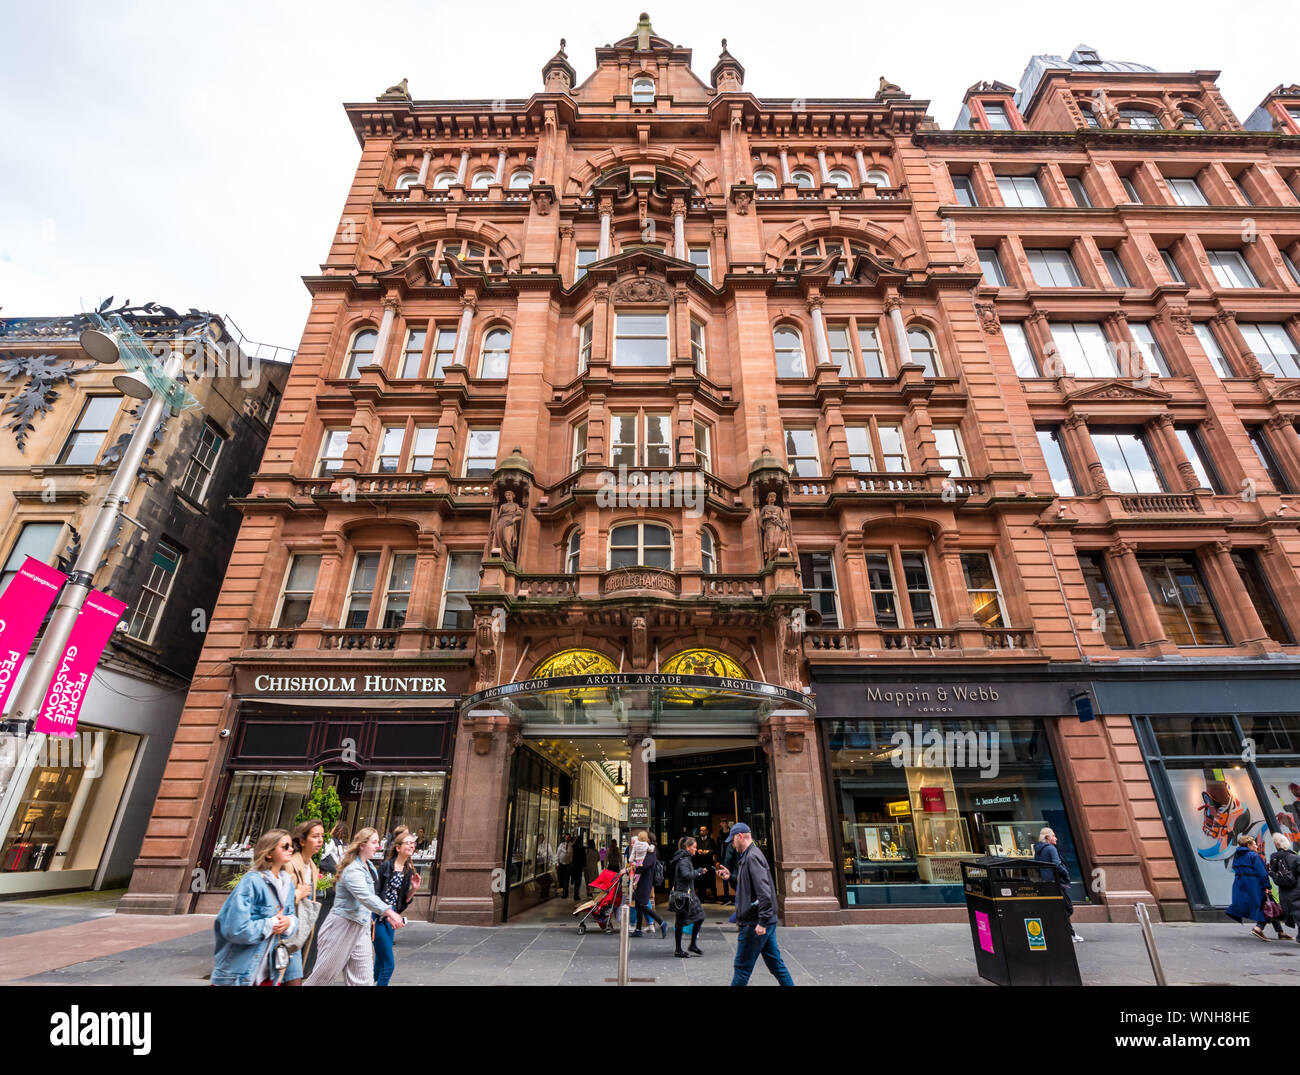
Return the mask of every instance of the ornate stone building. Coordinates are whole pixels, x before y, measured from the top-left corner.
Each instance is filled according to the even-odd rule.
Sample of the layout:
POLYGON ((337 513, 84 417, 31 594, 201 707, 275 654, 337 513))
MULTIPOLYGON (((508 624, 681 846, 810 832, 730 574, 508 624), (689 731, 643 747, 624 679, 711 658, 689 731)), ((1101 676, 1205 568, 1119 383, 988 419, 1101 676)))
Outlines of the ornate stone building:
MULTIPOLYGON (((939 132, 926 107, 882 77, 872 98, 758 100, 725 44, 706 81, 644 15, 632 35, 596 51, 594 71, 580 82, 562 47, 542 68, 543 90, 526 100, 415 101, 402 81, 372 103, 347 106, 362 157, 325 265, 307 281, 314 303, 201 661, 205 687, 192 693, 124 911, 178 911, 217 904, 252 835, 293 818, 317 766, 337 782, 350 824, 421 829, 427 913, 441 921, 493 924, 552 896, 556 839, 575 830, 594 843, 643 825, 663 840, 744 818, 769 852, 787 922, 961 916, 958 860, 980 852, 1030 856, 1041 826, 1057 829, 1085 916, 1122 915, 1139 898, 1185 914, 1189 901, 1165 845, 1150 772, 1164 763, 1136 742, 1159 732, 1122 683, 1155 660, 1184 674, 1186 653, 1148 602, 1151 571, 1188 595, 1177 554, 1147 564, 1134 549, 1211 548, 1206 570, 1229 604, 1266 579, 1295 620, 1294 530, 1238 427, 1221 431, 1225 481, 1240 455, 1260 494, 1237 511, 1172 462, 1186 418, 1291 414, 1261 379, 1205 387, 1205 358, 1186 379, 1080 366, 1156 317, 1211 317, 1161 274, 1158 248, 1135 233, 1130 209, 1077 210, 1072 175, 1101 203, 1120 197, 1123 175, 1088 163, 1159 139, 1086 127, 1066 64, 1033 63, 1029 90, 990 83, 971 91, 958 132, 939 132), (1131 440, 1087 452, 1088 428, 1145 421, 1155 410, 1177 416, 1151 430, 1185 489, 1124 491, 1105 479, 1131 440), (1078 291, 1039 296, 1034 282, 991 288, 982 251, 1001 242, 1009 269, 1029 262, 1020 234, 1043 233, 1046 251, 1077 244, 1078 291), (1064 489, 1037 424, 1058 424, 1078 457, 1080 488, 1064 489), (1110 290, 1096 232, 1123 246, 1136 290, 1110 290), (1045 365, 1054 307, 1077 327, 1061 370, 1045 365), (991 204, 1004 148, 1014 177, 996 211, 959 206, 991 204), (1244 569, 1216 540, 1262 550, 1244 569), (1095 678, 1093 656, 1122 668, 1112 685, 1095 678), (1033 365, 1006 328, 1022 320, 1033 365), (1111 650, 1120 617, 1133 646, 1111 650), (1078 556, 1105 556, 1104 578, 1078 556), (622 787, 628 817, 611 816, 622 787), (1124 606, 1107 622, 1105 595, 1124 606)), ((1129 68, 1171 124, 1187 103, 1210 129, 1231 118, 1207 74, 1159 76, 1129 68)), ((1295 675, 1295 649, 1234 608, 1215 656, 1268 664, 1274 686, 1295 675)), ((1243 158, 1272 163, 1246 186, 1279 202, 1300 158, 1285 137, 1246 135, 1232 120, 1243 158)), ((1300 294, 1268 261, 1269 302, 1300 294)), ((1097 120, 1109 128, 1129 99, 1111 92, 1097 120)), ((1178 175, 1190 174, 1195 140, 1181 138, 1178 175)), ((1208 131, 1200 169, 1223 151, 1208 131)), ((1237 189, 1219 164, 1215 190, 1237 189)), ((1149 163, 1132 182, 1155 189, 1149 163)))

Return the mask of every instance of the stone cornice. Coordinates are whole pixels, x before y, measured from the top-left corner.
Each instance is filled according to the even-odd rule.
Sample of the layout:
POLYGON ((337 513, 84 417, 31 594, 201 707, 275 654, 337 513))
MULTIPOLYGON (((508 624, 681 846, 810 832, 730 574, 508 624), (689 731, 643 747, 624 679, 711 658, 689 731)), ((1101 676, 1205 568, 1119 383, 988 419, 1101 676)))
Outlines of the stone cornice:
POLYGON ((1300 136, 1257 131, 1153 131, 1126 129, 1099 130, 1091 127, 1064 131, 991 131, 981 130, 959 131, 919 131, 912 134, 912 142, 919 147, 1004 146, 1015 151, 1034 146, 1093 148, 1106 148, 1110 146, 1189 150, 1200 147, 1208 149, 1237 148, 1300 148, 1300 136))

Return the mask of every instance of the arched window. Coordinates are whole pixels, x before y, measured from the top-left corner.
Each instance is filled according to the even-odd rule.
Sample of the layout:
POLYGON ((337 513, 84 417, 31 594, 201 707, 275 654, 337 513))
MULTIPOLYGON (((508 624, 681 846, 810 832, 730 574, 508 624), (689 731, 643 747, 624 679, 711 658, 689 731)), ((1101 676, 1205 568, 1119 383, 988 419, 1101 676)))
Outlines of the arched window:
POLYGON ((765 169, 761 169, 754 172, 753 178, 756 189, 777 189, 779 184, 774 173, 765 169))
POLYGON ((511 341, 511 331, 504 327, 497 327, 489 330, 484 338, 481 355, 479 377, 487 379, 505 379, 508 375, 511 341))
MULTIPOLYGON (((792 274, 820 264, 828 257, 835 254, 843 255, 842 265, 851 265, 857 255, 869 253, 867 245, 838 237, 828 237, 805 241, 796 250, 791 250, 779 267, 781 272, 792 274)), ((839 283, 843 281, 843 271, 841 268, 834 282, 839 283)))
POLYGON ((1131 129, 1148 130, 1164 130, 1163 125, 1159 119, 1153 112, 1140 108, 1120 108, 1119 113, 1120 118, 1126 121, 1131 129))
POLYGON ((654 104, 655 89, 654 80, 649 77, 643 76, 635 79, 632 88, 632 103, 637 104, 654 104))
POLYGON ((418 173, 414 172, 408 172, 400 175, 396 182, 396 190, 404 190, 408 189, 416 184, 418 180, 418 173))
POLYGON ((457 182, 458 173, 453 170, 439 172, 435 177, 433 183, 433 189, 438 190, 448 189, 457 182))
POLYGON ((812 189, 815 185, 811 172, 803 169, 796 169, 791 174, 791 180, 801 189, 812 189))
POLYGON ((358 331, 352 341, 344 374, 345 378, 355 378, 359 376, 360 369, 371 364, 375 361, 375 349, 378 337, 376 329, 367 328, 358 331))
POLYGON ((565 570, 568 574, 576 574, 579 568, 581 544, 581 530, 575 527, 570 533, 566 543, 565 570))
POLYGON ((485 169, 475 172, 472 178, 470 186, 470 190, 486 190, 495 180, 496 171, 489 169, 485 169))
POLYGON ((854 184, 851 175, 846 171, 842 169, 832 169, 828 174, 831 183, 840 189, 847 189, 853 187, 854 184))
POLYGON ((700 533, 701 541, 701 558, 702 572, 707 575, 715 574, 717 570, 717 545, 716 538, 712 530, 707 526, 702 528, 700 533))
POLYGON ((880 169, 872 169, 867 172, 866 180, 869 185, 880 187, 889 187, 891 183, 889 175, 884 171, 880 169))
POLYGON ((919 363, 925 367, 925 377, 936 377, 941 375, 938 360, 938 353, 933 337, 927 329, 919 326, 913 326, 908 328, 908 340, 913 362, 919 363))
POLYGON ((511 175, 509 183, 509 189, 516 190, 529 188, 533 181, 533 174, 531 170, 525 169, 521 169, 516 171, 511 175))
MULTIPOLYGON (((418 251, 429 258, 441 273, 444 258, 455 258, 472 270, 491 275, 504 273, 506 269, 505 259, 500 252, 478 240, 450 237, 422 249, 418 251)), ((443 283, 450 284, 450 274, 444 274, 443 283)))
POLYGON ((773 341, 776 358, 776 370, 778 378, 795 378, 807 376, 800 331, 794 325, 780 324, 773 331, 773 341))
POLYGON ((1201 131, 1207 130, 1204 123, 1194 110, 1187 106, 1182 106, 1181 111, 1184 118, 1184 128, 1201 131))
POLYGON ((1100 122, 1095 112, 1090 105, 1080 102, 1080 109, 1087 127, 1095 129, 1100 129, 1100 122))
POLYGON ((666 526, 645 522, 615 526, 610 532, 609 569, 640 566, 667 569, 672 568, 672 538, 670 530, 666 526))

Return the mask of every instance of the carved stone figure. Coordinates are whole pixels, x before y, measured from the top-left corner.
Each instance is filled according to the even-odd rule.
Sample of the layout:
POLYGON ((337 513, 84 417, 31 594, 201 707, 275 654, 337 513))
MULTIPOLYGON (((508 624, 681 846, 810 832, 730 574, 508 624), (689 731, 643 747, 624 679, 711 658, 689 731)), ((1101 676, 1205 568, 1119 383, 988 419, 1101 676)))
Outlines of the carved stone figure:
POLYGON ((513 563, 517 562, 520 531, 522 526, 523 510, 515 501, 515 491, 507 489, 504 494, 505 498, 498 508, 492 530, 489 552, 499 549, 503 559, 513 563))
POLYGON ((794 545, 791 527, 785 510, 776 503, 777 497, 775 492, 769 492, 766 497, 766 502, 760 513, 760 528, 762 543, 763 562, 773 560, 783 548, 791 555, 794 556, 794 545))
POLYGON ((636 616, 632 622, 632 655, 635 668, 645 668, 648 647, 647 628, 647 622, 645 616, 636 616))
POLYGON ((489 612, 480 612, 475 615, 476 655, 475 659, 477 675, 476 691, 486 690, 497 685, 500 656, 499 641, 500 630, 497 618, 489 612))
POLYGON ((802 659, 802 631, 795 615, 777 615, 775 622, 775 630, 780 666, 780 684, 790 690, 801 690, 803 686, 801 665, 802 659))

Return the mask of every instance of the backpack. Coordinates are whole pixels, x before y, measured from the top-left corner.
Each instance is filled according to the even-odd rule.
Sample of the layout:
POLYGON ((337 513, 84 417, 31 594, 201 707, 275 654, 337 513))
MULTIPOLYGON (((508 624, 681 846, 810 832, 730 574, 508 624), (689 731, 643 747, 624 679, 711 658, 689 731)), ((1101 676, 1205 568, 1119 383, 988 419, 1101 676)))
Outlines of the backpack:
POLYGON ((1270 865, 1269 872, 1280 888, 1288 889, 1296 886, 1297 880, 1290 859, 1290 855, 1284 853, 1278 855, 1270 865))
POLYGON ((664 863, 657 859, 653 872, 653 885, 658 888, 664 884, 666 875, 664 863))

